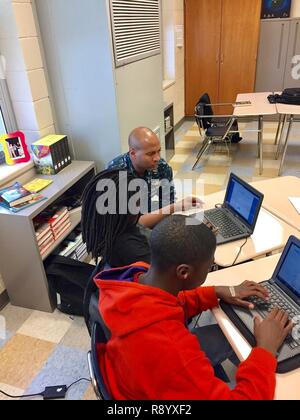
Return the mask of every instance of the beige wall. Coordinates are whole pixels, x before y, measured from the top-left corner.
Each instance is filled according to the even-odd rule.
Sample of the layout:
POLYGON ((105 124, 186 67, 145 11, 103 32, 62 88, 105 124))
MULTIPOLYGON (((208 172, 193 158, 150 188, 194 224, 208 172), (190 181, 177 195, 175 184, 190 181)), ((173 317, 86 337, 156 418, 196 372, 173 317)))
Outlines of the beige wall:
MULTIPOLYGON (((164 91, 164 102, 168 104, 173 102, 174 106, 174 120, 176 125, 185 115, 184 82, 184 47, 176 47, 176 37, 175 35, 174 55, 175 53, 175 83, 166 89, 164 91)), ((169 22, 173 19, 174 32, 177 25, 184 25, 184 0, 162 0, 163 16, 163 22, 169 22)), ((164 43, 164 48, 170 48, 170 44, 164 43)))
POLYGON ((291 17, 300 17, 300 0, 293 0, 292 3, 291 13, 291 17))

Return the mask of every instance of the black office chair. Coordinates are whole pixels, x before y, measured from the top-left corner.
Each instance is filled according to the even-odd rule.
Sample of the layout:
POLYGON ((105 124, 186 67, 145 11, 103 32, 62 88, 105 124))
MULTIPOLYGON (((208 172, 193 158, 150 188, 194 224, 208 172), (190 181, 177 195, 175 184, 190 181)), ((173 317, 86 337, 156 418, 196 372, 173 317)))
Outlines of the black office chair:
POLYGON ((106 344, 107 340, 106 335, 102 327, 98 322, 94 322, 91 333, 91 349, 88 353, 88 364, 92 385, 97 398, 103 400, 111 400, 113 399, 106 387, 101 371, 99 364, 99 358, 97 350, 97 345, 100 343, 106 344))
POLYGON ((213 114, 211 105, 202 102, 198 102, 195 108, 195 117, 199 130, 201 136, 204 134, 203 142, 198 153, 193 169, 194 170, 198 164, 203 154, 209 149, 211 145, 216 144, 225 144, 227 149, 229 155, 229 149, 228 144, 230 144, 232 139, 232 135, 236 133, 236 131, 232 131, 233 124, 235 123, 235 119, 232 115, 230 116, 216 116, 212 117, 213 114))
POLYGON ((86 286, 84 295, 83 306, 83 310, 85 322, 90 336, 92 335, 92 329, 95 322, 99 323, 105 332, 106 339, 109 340, 111 335, 104 322, 99 311, 99 290, 94 281, 95 276, 99 273, 105 269, 109 269, 110 266, 101 261, 95 268, 86 286))
POLYGON ((84 309, 84 314, 85 322, 91 338, 91 349, 88 353, 88 364, 92 385, 95 393, 98 399, 107 400, 113 400, 107 389, 104 382, 99 365, 99 361, 97 349, 97 344, 101 343, 105 344, 109 341, 111 334, 104 321, 99 311, 99 290, 94 281, 94 277, 100 272, 109 267, 108 265, 101 261, 95 268, 89 280, 85 290, 83 307, 84 309))
MULTIPOLYGON (((212 116, 212 118, 208 118, 205 125, 209 124, 210 127, 214 127, 223 126, 227 124, 228 120, 229 119, 225 117, 217 118, 219 117, 214 117, 214 114, 210 97, 208 93, 204 93, 200 98, 196 106, 197 109, 198 104, 203 104, 205 107, 205 113, 212 116)), ((209 128, 208 125, 207 128, 209 128)))

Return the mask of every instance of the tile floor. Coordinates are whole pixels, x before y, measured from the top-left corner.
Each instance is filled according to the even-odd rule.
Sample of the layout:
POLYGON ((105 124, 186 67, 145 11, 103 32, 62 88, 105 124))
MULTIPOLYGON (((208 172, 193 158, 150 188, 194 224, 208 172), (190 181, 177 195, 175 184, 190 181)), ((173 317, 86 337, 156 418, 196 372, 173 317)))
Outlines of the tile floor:
MULTIPOLYGON (((53 315, 15 307, 9 305, 0 312, 1 325, 5 322, 5 331, 0 331, 0 390, 16 395, 29 394, 41 392, 46 386, 57 385, 69 385, 81 378, 89 378, 87 363, 87 352, 89 348, 89 337, 85 327, 83 319, 62 314, 56 311, 53 315)), ((200 145, 200 138, 197 126, 191 122, 185 122, 176 133, 176 145, 175 154, 170 163, 173 167, 175 179, 182 180, 188 178, 193 180, 193 186, 204 183, 204 195, 219 191, 225 188, 230 171, 233 171, 248 181, 276 177, 279 163, 274 160, 275 147, 274 142, 276 127, 275 123, 266 123, 264 133, 264 172, 262 176, 258 174, 259 163, 257 157, 257 136, 253 133, 242 133, 244 139, 239 145, 232 145, 229 156, 225 148, 212 149, 201 161, 195 171, 191 171, 200 145)), ((289 175, 300 176, 300 127, 295 124, 287 156, 283 175, 289 175)), ((67 395, 67 399, 96 399, 89 383, 84 381, 71 388, 67 395)), ((235 370, 229 366, 225 367, 231 378, 235 370)), ((253 123, 240 125, 240 129, 245 128, 253 128, 253 123)), ((208 314, 203 322, 215 322, 208 314)), ((0 399, 8 399, 1 394, 0 399)))

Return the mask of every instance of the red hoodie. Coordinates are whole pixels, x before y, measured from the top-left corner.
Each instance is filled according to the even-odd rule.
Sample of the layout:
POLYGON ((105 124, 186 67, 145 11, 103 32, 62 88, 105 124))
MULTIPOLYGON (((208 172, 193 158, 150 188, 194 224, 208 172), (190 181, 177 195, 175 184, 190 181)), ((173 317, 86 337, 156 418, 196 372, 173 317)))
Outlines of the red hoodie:
POLYGON ((187 319, 218 305, 215 289, 211 287, 203 287, 190 291, 182 292, 176 297, 161 289, 138 284, 138 274, 147 272, 149 266, 143 263, 138 263, 128 267, 107 271, 97 275, 95 281, 100 290, 99 308, 104 321, 112 335, 108 343, 99 347, 99 362, 106 385, 115 400, 207 400, 274 399, 275 381, 276 359, 268 352, 260 348, 255 348, 245 362, 241 363, 237 373, 235 390, 231 390, 226 384, 214 376, 214 371, 206 355, 202 352, 197 338, 189 332, 185 325, 187 319))

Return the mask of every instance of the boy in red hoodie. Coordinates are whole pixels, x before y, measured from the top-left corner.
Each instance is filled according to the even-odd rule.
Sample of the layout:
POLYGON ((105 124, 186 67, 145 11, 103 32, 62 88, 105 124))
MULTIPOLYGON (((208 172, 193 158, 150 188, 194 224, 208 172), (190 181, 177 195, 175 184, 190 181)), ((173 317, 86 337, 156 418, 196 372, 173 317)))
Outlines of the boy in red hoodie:
POLYGON ((200 340, 187 329, 187 320, 202 312, 218 306, 218 300, 222 299, 229 303, 248 307, 252 305, 244 299, 254 295, 267 300, 267 293, 263 287, 249 281, 235 288, 234 293, 227 287, 199 287, 204 283, 214 261, 216 242, 214 234, 203 224, 189 227, 185 216, 172 216, 161 222, 153 231, 151 239, 152 266, 142 263, 138 263, 126 268, 116 269, 102 273, 94 279, 100 290, 99 309, 105 323, 111 333, 111 337, 106 345, 99 345, 99 363, 107 387, 114 399, 121 400, 143 400, 256 399, 274 399, 275 388, 276 353, 293 326, 284 312, 277 309, 272 312, 266 320, 255 319, 255 335, 258 343, 246 361, 240 364, 236 379, 236 387, 232 390, 222 381, 215 376, 213 368, 207 356, 210 350, 206 348, 206 355, 200 343, 205 341, 205 335, 201 337, 201 328, 197 334, 200 340))

